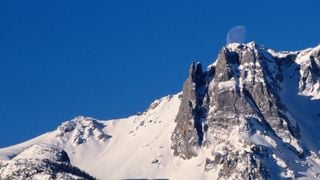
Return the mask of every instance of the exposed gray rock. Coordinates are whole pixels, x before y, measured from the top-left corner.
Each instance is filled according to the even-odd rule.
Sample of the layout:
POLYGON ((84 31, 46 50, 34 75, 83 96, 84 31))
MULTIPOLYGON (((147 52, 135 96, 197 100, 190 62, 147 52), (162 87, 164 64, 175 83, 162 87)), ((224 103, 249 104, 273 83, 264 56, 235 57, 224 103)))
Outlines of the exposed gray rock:
MULTIPOLYGON (((192 63, 189 72, 189 76, 185 82, 183 88, 182 102, 176 120, 176 126, 171 138, 172 140, 172 148, 176 156, 187 159, 197 155, 197 148, 205 145, 206 149, 221 143, 226 144, 225 156, 217 152, 213 152, 214 159, 207 158, 204 170, 209 171, 218 164, 223 164, 222 168, 219 174, 221 178, 227 178, 236 172, 240 172, 239 179, 264 179, 269 176, 268 167, 263 164, 266 160, 263 154, 265 151, 260 147, 256 146, 244 139, 237 140, 240 146, 244 148, 253 147, 244 153, 237 152, 234 146, 231 141, 226 139, 230 132, 237 130, 239 134, 248 132, 256 127, 250 127, 250 121, 255 121, 262 130, 272 134, 278 144, 283 144, 298 156, 302 158, 306 150, 300 140, 301 135, 299 125, 292 119, 288 115, 287 107, 283 104, 279 94, 283 77, 282 67, 294 65, 294 59, 298 56, 295 54, 291 54, 285 57, 275 57, 262 47, 253 43, 247 44, 239 44, 235 47, 224 47, 220 52, 215 64, 210 66, 207 71, 203 72, 200 63, 192 63), (240 166, 244 166, 247 170, 242 172, 240 166), (240 125, 244 127, 239 128, 240 125)), ((319 71, 319 63, 314 60, 313 70, 309 68, 310 71, 319 71)), ((314 72, 305 75, 307 79, 310 74, 314 75, 314 72)))
POLYGON ((226 157, 219 153, 214 153, 213 156, 214 156, 213 163, 218 164, 224 163, 223 162, 225 158, 226 157))
POLYGON ((299 91, 302 92, 307 95, 310 95, 314 93, 320 93, 320 86, 314 86, 315 84, 319 84, 320 82, 320 49, 317 49, 317 50, 310 52, 310 57, 309 61, 301 63, 297 68, 301 69, 300 70, 299 91))
POLYGON ((155 159, 150 163, 154 164, 159 163, 159 160, 157 159, 155 159))
POLYGON ((63 123, 57 128, 57 132, 56 137, 60 138, 63 141, 72 141, 72 146, 77 146, 86 143, 88 139, 92 138, 99 141, 103 142, 110 138, 111 136, 103 132, 104 124, 93 119, 88 117, 79 116, 74 119, 63 123))
POLYGON ((172 147, 174 150, 174 154, 183 158, 189 159, 193 156, 196 156, 194 149, 197 146, 201 146, 203 141, 204 132, 203 131, 203 122, 206 121, 206 114, 207 116, 209 97, 208 99, 207 93, 206 74, 203 74, 201 64, 193 62, 190 68, 189 72, 189 76, 185 82, 183 88, 182 102, 176 119, 177 125, 171 139, 172 139, 172 147))
POLYGON ((205 171, 209 171, 214 168, 215 164, 216 165, 215 161, 211 160, 210 158, 206 158, 205 167, 205 171))

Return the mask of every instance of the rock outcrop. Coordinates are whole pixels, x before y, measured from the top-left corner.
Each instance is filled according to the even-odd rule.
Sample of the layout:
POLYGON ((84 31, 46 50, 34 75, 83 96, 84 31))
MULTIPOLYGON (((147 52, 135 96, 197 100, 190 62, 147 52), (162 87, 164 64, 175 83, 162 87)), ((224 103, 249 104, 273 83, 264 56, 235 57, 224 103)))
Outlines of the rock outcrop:
POLYGON ((207 74, 202 71, 201 64, 193 62, 190 68, 189 72, 189 76, 185 82, 183 88, 183 93, 182 102, 179 109, 179 112, 176 118, 177 125, 174 132, 172 136, 174 154, 184 158, 188 159, 196 155, 194 148, 197 146, 201 146, 203 143, 204 133, 208 130, 204 126, 208 127, 206 122, 208 109, 209 98, 208 97, 206 80, 207 82, 207 74))
POLYGON ((56 146, 44 144, 38 144, 30 147, 26 149, 22 152, 10 160, 6 161, 0 161, 0 179, 8 180, 21 179, 31 180, 38 179, 87 179, 89 180, 94 178, 73 165, 71 165, 70 160, 66 152, 62 149, 56 146))
MULTIPOLYGON (((185 159, 189 159, 197 155, 200 148, 212 148, 214 153, 221 153, 225 155, 213 160, 208 156, 206 170, 212 169, 211 164, 222 164, 219 178, 264 179, 269 177, 273 170, 266 164, 275 159, 264 157, 265 153, 279 146, 283 146, 291 153, 295 154, 298 158, 302 158, 309 153, 300 139, 301 135, 299 126, 287 109, 281 98, 280 93, 285 74, 285 68, 289 66, 298 66, 296 61, 298 54, 297 52, 288 53, 284 56, 277 56, 267 49, 252 42, 247 44, 229 44, 221 50, 215 63, 209 66, 207 71, 202 72, 201 63, 193 63, 190 68, 189 75, 183 87, 182 102, 176 120, 176 126, 172 136, 172 148, 175 155, 185 159), (265 147, 255 141, 256 132, 260 133, 276 142, 274 146, 265 147)), ((319 82, 319 67, 319 60, 312 56, 308 67, 300 66, 302 75, 300 89, 302 91, 309 87, 302 83, 307 81, 315 92, 314 85, 319 82)), ((291 171, 289 169, 281 168, 283 172, 291 171)))

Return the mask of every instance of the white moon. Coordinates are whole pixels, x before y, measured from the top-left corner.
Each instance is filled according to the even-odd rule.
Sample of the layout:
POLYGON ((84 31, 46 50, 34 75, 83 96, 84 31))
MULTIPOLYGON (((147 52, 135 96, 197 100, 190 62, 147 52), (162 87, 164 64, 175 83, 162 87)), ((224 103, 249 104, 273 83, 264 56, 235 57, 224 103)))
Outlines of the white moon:
POLYGON ((245 43, 246 39, 247 28, 244 26, 242 25, 238 25, 233 27, 228 31, 227 37, 226 38, 227 44, 232 43, 245 43))

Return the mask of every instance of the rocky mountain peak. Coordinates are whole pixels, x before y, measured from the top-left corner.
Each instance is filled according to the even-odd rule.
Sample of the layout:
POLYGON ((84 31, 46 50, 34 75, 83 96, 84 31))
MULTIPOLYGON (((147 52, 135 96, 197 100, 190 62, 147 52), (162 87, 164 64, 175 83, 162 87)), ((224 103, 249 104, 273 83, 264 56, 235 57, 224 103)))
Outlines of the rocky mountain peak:
POLYGON ((89 140, 94 140, 98 142, 103 142, 107 140, 110 136, 104 133, 103 129, 105 126, 104 124, 90 117, 78 116, 72 120, 63 123, 57 128, 56 133, 56 137, 58 137, 64 142, 71 141, 72 146, 77 146, 84 143, 89 140))
POLYGON ((253 42, 245 44, 231 43, 221 48, 214 63, 205 68, 198 62, 191 62, 188 76, 183 85, 182 92, 172 96, 167 96, 153 102, 145 112, 126 118, 104 121, 81 116, 63 123, 55 130, 26 142, 11 147, 0 149, 0 179, 88 179, 93 178, 74 166, 80 167, 100 179, 127 179, 139 177, 149 179, 299 179, 320 179, 320 109, 320 46, 299 51, 276 51, 253 42))
MULTIPOLYGON (((295 67, 300 70, 300 82, 309 84, 299 86, 301 90, 306 89, 310 92, 319 90, 319 56, 314 49, 304 53, 304 57, 309 62, 310 66, 296 65, 299 60, 299 52, 278 52, 263 47, 253 42, 245 44, 231 43, 222 48, 215 63, 207 68, 208 70, 203 72, 200 63, 193 63, 190 68, 188 77, 183 86, 182 102, 176 120, 177 124, 172 136, 172 148, 176 156, 187 159, 197 156, 201 148, 211 148, 213 154, 233 154, 231 158, 238 162, 253 162, 250 164, 234 165, 224 162, 220 176, 227 178, 241 166, 254 170, 238 176, 267 178, 272 172, 265 163, 267 160, 260 157, 259 153, 275 148, 272 144, 267 148, 256 142, 253 137, 258 132, 269 139, 273 139, 277 146, 285 146, 288 151, 298 158, 302 158, 309 153, 301 139, 300 127, 289 112, 281 97, 282 88, 284 83, 284 78, 288 76, 287 72, 289 67, 295 67), (260 127, 259 131, 254 129, 260 127), (260 149, 258 154, 256 148, 260 149)), ((299 76, 299 73, 294 73, 290 76, 299 76)), ((284 173, 290 170, 286 169, 284 173)))

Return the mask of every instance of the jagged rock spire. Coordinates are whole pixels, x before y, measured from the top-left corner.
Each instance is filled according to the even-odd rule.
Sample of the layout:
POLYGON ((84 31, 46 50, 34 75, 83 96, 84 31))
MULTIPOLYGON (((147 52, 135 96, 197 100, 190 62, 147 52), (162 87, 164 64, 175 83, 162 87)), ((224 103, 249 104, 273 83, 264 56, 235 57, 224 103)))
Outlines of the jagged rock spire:
POLYGON ((203 142, 204 130, 203 124, 206 119, 206 113, 207 111, 204 100, 207 94, 206 81, 206 76, 202 70, 201 63, 197 63, 193 62, 190 67, 189 72, 189 76, 185 82, 183 87, 182 102, 176 119, 177 125, 174 132, 172 136, 173 146, 174 151, 175 155, 179 155, 180 157, 188 159, 196 155, 194 148, 197 146, 201 146, 203 142))

